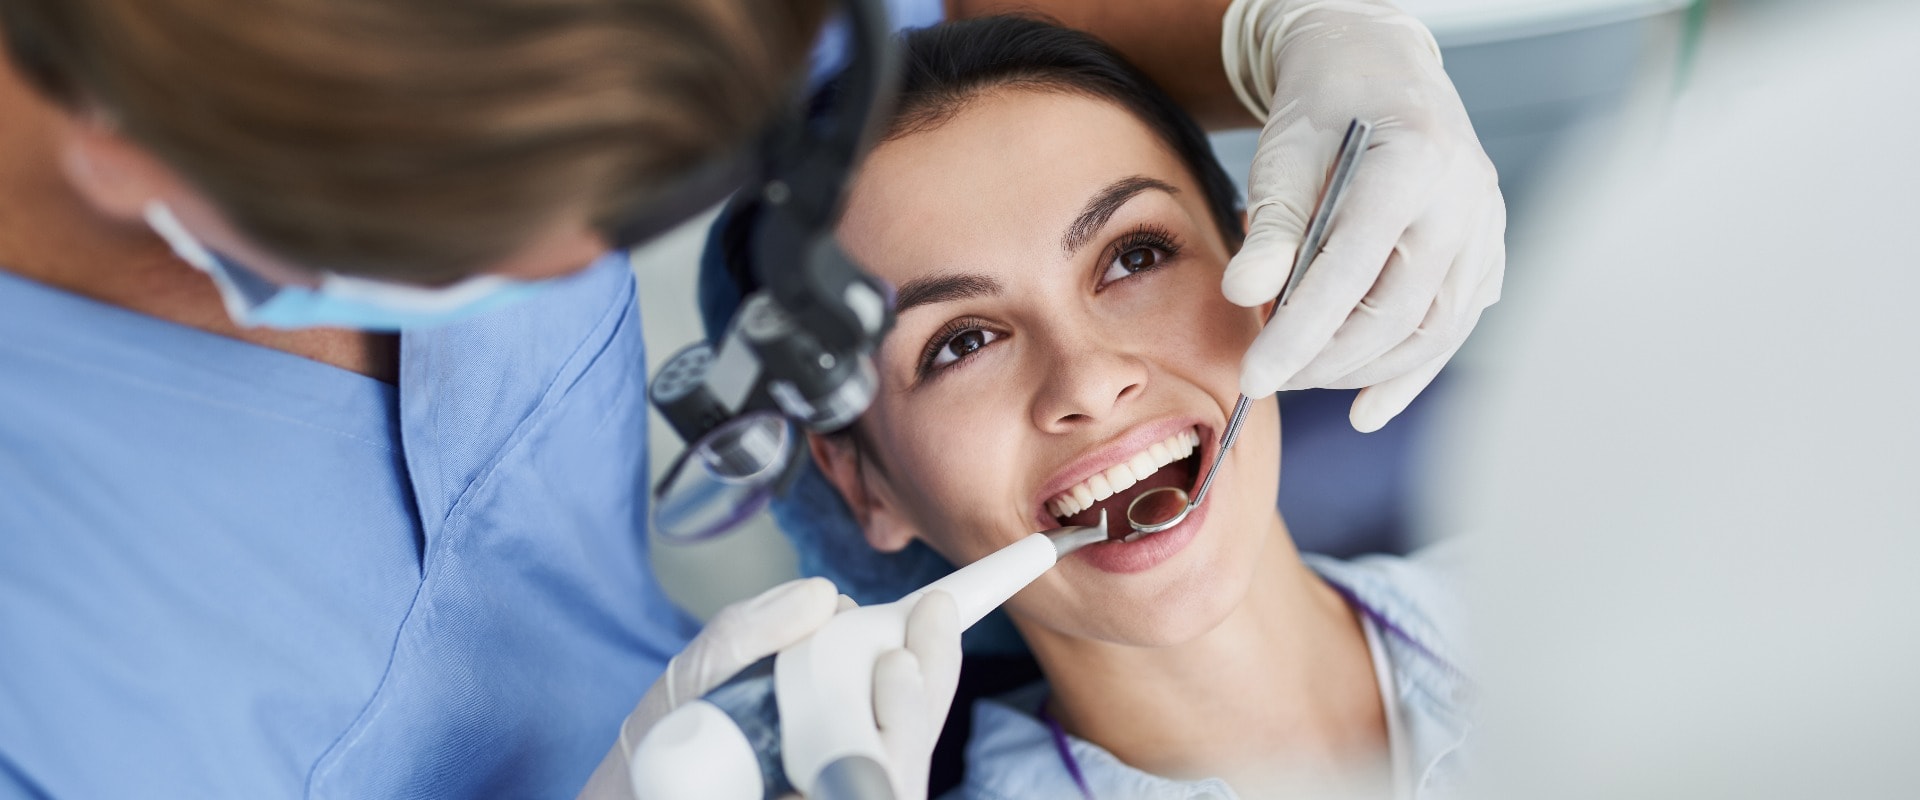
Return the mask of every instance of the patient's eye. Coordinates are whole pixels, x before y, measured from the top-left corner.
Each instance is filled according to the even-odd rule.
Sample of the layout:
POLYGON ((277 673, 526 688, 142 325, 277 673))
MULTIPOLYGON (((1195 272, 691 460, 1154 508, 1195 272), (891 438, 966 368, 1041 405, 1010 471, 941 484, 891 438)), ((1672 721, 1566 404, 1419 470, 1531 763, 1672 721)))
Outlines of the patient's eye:
POLYGON ((1146 247, 1138 247, 1124 253, 1115 260, 1114 266, 1130 274, 1155 266, 1160 262, 1161 255, 1159 251, 1146 247))
POLYGON ((1112 254, 1100 279, 1101 287, 1137 274, 1160 268, 1178 254, 1181 247, 1171 234, 1163 228, 1148 226, 1135 229, 1120 238, 1107 252, 1112 254))
POLYGON ((961 332, 951 337, 935 356, 934 366, 944 366, 972 354, 998 338, 998 334, 980 329, 974 329, 961 332))
POLYGON ((981 321, 969 317, 951 321, 930 339, 922 358, 920 372, 923 378, 966 359, 1002 338, 1003 334, 988 327, 981 321))

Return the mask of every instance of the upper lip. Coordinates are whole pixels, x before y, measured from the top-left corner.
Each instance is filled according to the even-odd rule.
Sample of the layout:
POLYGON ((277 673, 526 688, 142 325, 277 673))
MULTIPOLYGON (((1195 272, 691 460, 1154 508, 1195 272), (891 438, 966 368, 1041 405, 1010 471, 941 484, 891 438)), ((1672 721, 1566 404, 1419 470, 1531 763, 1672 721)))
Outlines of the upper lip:
POLYGON ((1210 442, 1210 428, 1197 417, 1175 417, 1139 424, 1082 454, 1058 470, 1042 486, 1031 502, 1032 513, 1041 526, 1039 530, 1057 527, 1059 522, 1046 511, 1046 502, 1098 473, 1115 465, 1182 430, 1198 427, 1202 444, 1199 453, 1204 455, 1210 442))

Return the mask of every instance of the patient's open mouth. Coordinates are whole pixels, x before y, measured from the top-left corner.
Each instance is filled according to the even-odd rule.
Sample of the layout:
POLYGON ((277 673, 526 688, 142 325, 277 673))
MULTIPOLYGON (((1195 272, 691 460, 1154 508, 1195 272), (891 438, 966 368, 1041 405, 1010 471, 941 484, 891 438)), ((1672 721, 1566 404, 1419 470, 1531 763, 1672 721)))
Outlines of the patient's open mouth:
POLYGON ((1131 532, 1127 519, 1127 508, 1134 498, 1151 489, 1174 485, 1189 492, 1193 490, 1203 450, 1201 435, 1197 428, 1185 428, 1094 475, 1049 499, 1045 504, 1046 511, 1063 526, 1098 524, 1101 509, 1108 511, 1108 530, 1110 538, 1119 538, 1131 532))

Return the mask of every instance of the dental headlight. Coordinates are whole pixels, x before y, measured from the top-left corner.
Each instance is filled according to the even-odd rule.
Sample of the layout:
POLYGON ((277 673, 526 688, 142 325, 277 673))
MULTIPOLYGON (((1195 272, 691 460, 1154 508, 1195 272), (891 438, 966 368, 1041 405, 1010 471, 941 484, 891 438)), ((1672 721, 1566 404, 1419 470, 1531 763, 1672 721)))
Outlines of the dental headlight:
POLYGON ((699 539, 722 533, 763 508, 790 476, 801 452, 799 429, 828 433, 848 426, 871 404, 877 387, 872 355, 893 322, 893 299, 889 288, 853 265, 832 237, 848 179, 891 104, 896 71, 893 42, 880 0, 848 0, 850 60, 831 93, 832 107, 821 115, 795 110, 774 126, 757 153, 758 176, 732 198, 727 213, 739 230, 727 256, 747 287, 742 304, 718 342, 693 344, 677 353, 656 373, 648 394, 654 406, 688 446, 654 489, 654 527, 669 539, 699 539))

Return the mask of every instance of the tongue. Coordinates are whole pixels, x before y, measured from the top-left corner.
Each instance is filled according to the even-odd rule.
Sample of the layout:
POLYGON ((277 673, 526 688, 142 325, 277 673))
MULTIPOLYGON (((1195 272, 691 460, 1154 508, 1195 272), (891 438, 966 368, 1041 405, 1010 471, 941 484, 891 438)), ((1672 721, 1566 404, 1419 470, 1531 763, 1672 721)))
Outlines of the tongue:
POLYGON ((1102 509, 1107 510, 1107 527, 1109 538, 1119 539, 1133 532, 1127 521, 1127 511, 1134 498, 1151 489, 1168 486, 1174 486, 1191 491, 1193 456, 1166 465, 1145 479, 1076 514, 1062 520, 1064 524, 1072 526, 1089 526, 1098 524, 1102 509))

